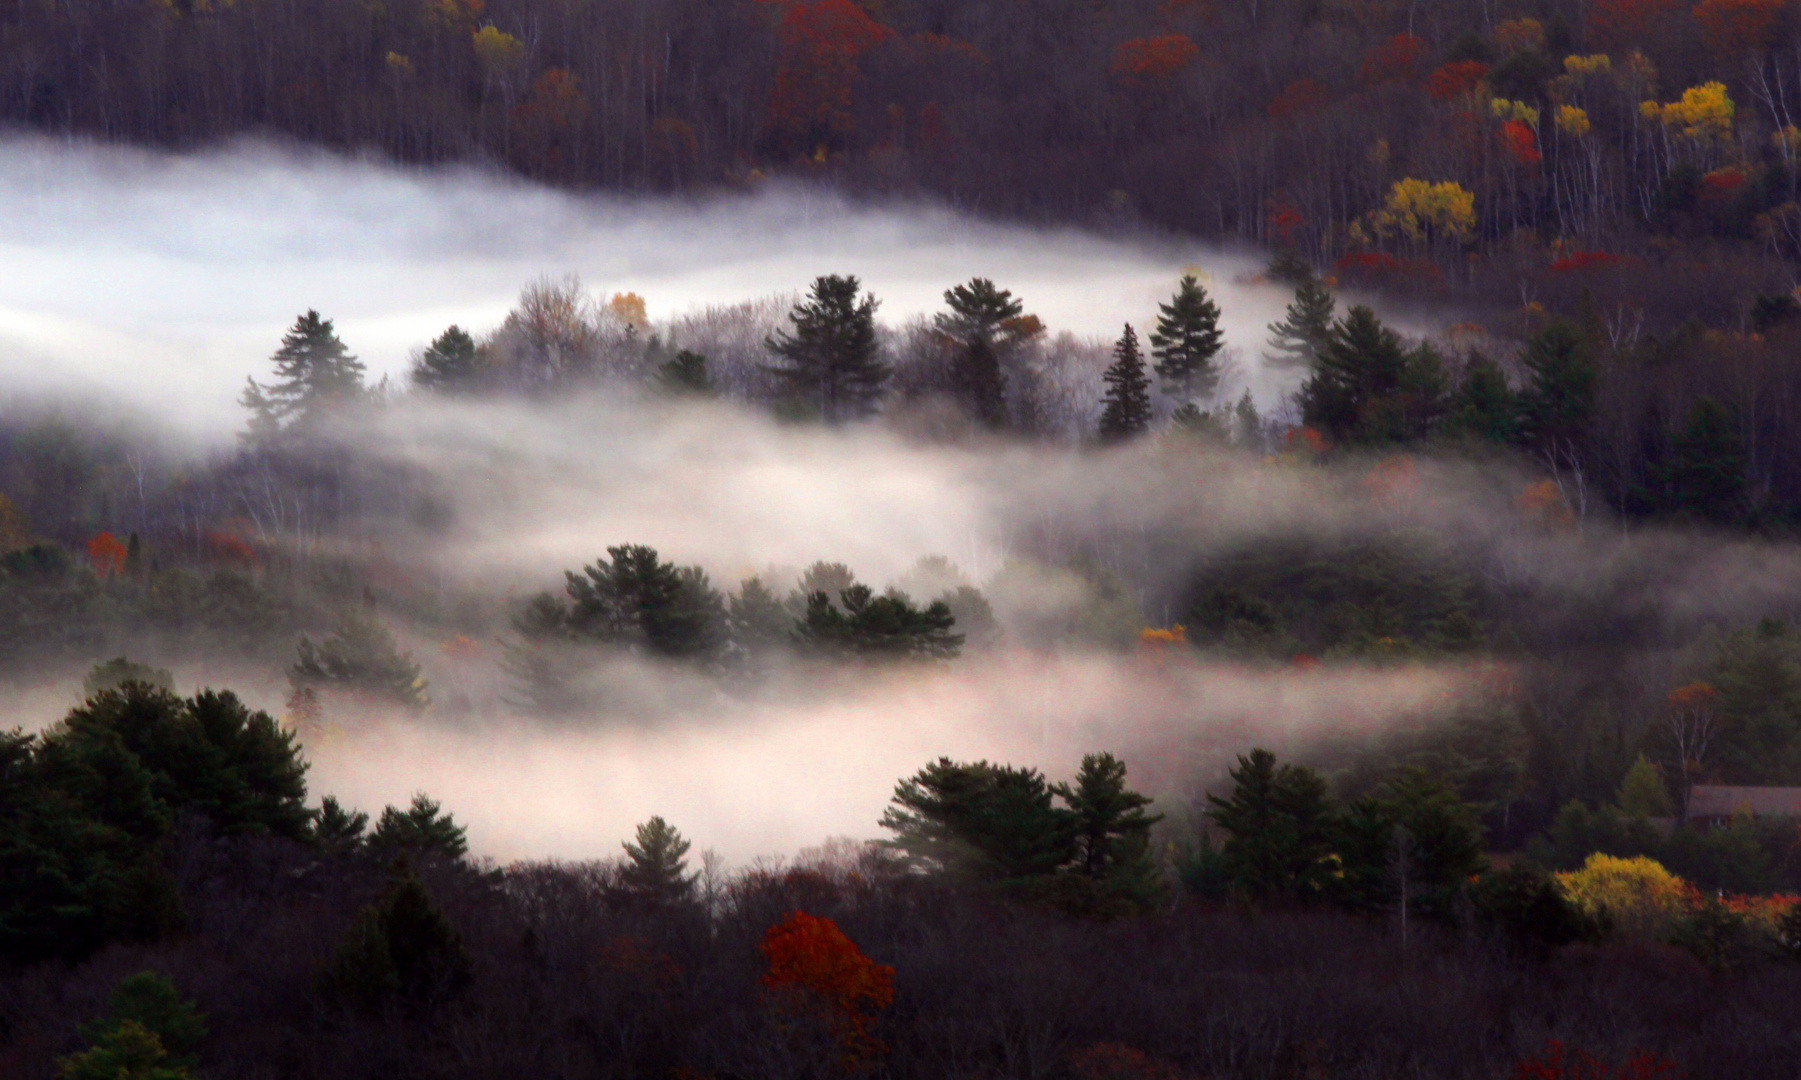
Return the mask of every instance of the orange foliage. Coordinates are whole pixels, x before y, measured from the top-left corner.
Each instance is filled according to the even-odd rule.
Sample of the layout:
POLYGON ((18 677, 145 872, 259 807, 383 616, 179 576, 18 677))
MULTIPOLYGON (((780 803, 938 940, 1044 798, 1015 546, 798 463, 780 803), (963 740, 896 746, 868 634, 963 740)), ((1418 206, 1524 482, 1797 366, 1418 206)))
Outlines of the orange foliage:
POLYGON ((1708 708, 1717 700, 1718 694, 1717 690, 1705 682, 1695 682, 1671 691, 1667 698, 1667 703, 1674 709, 1708 708))
POLYGON ((1298 209, 1284 199, 1275 198, 1270 200, 1268 205, 1267 224, 1270 233, 1282 246, 1293 246, 1296 231, 1306 224, 1306 219, 1298 209))
POLYGON ((1366 55, 1359 67, 1359 79, 1365 86, 1397 81, 1410 81, 1416 77, 1418 64, 1426 49, 1426 43, 1415 35, 1404 33, 1395 35, 1379 44, 1366 55))
POLYGON ((1523 517, 1530 521, 1551 525, 1564 525, 1574 520, 1574 515, 1556 482, 1550 479, 1545 479, 1526 486, 1514 500, 1523 517))
POLYGON ((1536 135, 1532 128, 1521 120, 1509 120, 1500 126, 1499 132, 1502 143, 1514 160, 1523 165, 1537 164, 1542 158, 1537 143, 1536 135))
POLYGON ((1785 0, 1703 0, 1693 10, 1694 17, 1701 27, 1710 47, 1719 55, 1730 57, 1764 48, 1769 44, 1787 4, 1785 0))
POLYGON ((1284 435, 1283 448, 1285 452, 1300 452, 1313 456, 1317 456, 1325 453, 1329 445, 1324 435, 1313 427, 1296 427, 1288 430, 1284 435))
POLYGON ((247 567, 254 566, 258 560, 257 553, 250 543, 235 531, 215 530, 205 533, 204 538, 209 555, 214 561, 247 567))
POLYGON ((1636 43, 1655 23, 1664 22, 1681 13, 1685 0, 1593 0, 1588 12, 1587 27, 1591 46, 1603 49, 1610 49, 1636 43))
POLYGON ((1139 642, 1142 647, 1159 648, 1187 643, 1186 628, 1179 623, 1167 629, 1159 628, 1145 628, 1140 631, 1139 642))
POLYGON ((881 1048, 867 1033, 867 1023, 873 1014, 893 1001, 893 967, 875 964, 829 919, 794 911, 784 922, 768 928, 759 947, 769 963, 761 985, 784 995, 789 1003, 824 1009, 839 1034, 847 1053, 859 1057, 881 1048))
POLYGON ((1594 269, 1600 269, 1619 265, 1622 261, 1621 257, 1615 254, 1603 251, 1584 251, 1578 250, 1553 260, 1548 266, 1549 271, 1555 273, 1578 272, 1594 269))
POLYGON ((1379 501, 1394 501, 1412 493, 1417 489, 1418 483, 1414 459, 1409 455, 1401 454, 1382 459, 1363 477, 1361 483, 1368 492, 1379 501))
POLYGON ((1327 100, 1330 93, 1325 85, 1311 78, 1301 78, 1290 83, 1266 108, 1267 115, 1279 119, 1311 109, 1327 100))
POLYGON ((87 543, 86 548, 87 554, 97 573, 102 578, 123 573, 128 552, 125 546, 109 532, 101 532, 87 543))
POLYGON ((1674 1062, 1641 1049, 1634 1049, 1623 1064, 1613 1067, 1580 1050, 1567 1054, 1561 1041, 1549 1040, 1540 1056, 1527 1059, 1515 1065, 1514 1080, 1676 1080, 1678 1074, 1674 1062))
POLYGON ((1101 1042, 1073 1051, 1067 1057, 1070 1074, 1078 1080, 1185 1080, 1184 1075, 1167 1063, 1152 1057, 1134 1048, 1119 1043, 1101 1042))
POLYGON ((1468 60, 1448 63, 1438 68, 1426 78, 1425 87, 1428 93, 1434 100, 1449 101, 1460 98, 1473 92, 1491 68, 1481 61, 1468 60))
POLYGON ((1184 34, 1177 33, 1154 37, 1129 40, 1121 43, 1115 48, 1109 72, 1122 83, 1129 86, 1146 87, 1162 82, 1184 70, 1199 53, 1198 47, 1184 34))
POLYGON ((528 97, 514 108, 515 121, 540 124, 552 129, 565 130, 577 125, 587 116, 589 108, 587 100, 578 88, 576 76, 566 68, 551 68, 539 75, 531 84, 528 97))
POLYGON ((871 48, 895 36, 893 30, 877 22, 851 0, 761 0, 782 10, 778 34, 781 56, 768 102, 764 126, 794 149, 809 150, 849 134, 854 126, 852 111, 856 81, 860 77, 859 58, 871 48))

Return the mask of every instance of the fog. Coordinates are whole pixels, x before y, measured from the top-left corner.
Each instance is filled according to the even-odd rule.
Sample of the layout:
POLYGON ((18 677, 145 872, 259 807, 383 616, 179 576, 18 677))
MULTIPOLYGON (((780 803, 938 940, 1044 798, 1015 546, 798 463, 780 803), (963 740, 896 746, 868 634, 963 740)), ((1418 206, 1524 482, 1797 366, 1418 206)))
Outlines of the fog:
POLYGON ((312 307, 329 317, 374 375, 402 379, 411 353, 452 323, 484 331, 498 324, 528 280, 574 273, 599 296, 630 290, 645 298, 651 319, 803 288, 820 273, 856 273, 882 302, 881 318, 892 325, 940 308, 944 288, 983 275, 1011 289, 1054 330, 1115 336, 1126 319, 1144 328, 1185 268, 1205 274, 1222 305, 1230 344, 1254 351, 1287 299, 1277 290, 1241 283, 1257 266, 1250 258, 1177 243, 987 224, 940 207, 893 204, 858 206, 817 190, 773 187, 696 201, 567 195, 465 167, 412 171, 310 151, 251 143, 181 157, 16 135, 0 141, 0 197, 9 208, 9 228, 0 251, 0 384, 13 390, 104 392, 151 411, 192 436, 219 442, 242 422, 235 400, 247 374, 266 375, 266 360, 297 313, 312 307))

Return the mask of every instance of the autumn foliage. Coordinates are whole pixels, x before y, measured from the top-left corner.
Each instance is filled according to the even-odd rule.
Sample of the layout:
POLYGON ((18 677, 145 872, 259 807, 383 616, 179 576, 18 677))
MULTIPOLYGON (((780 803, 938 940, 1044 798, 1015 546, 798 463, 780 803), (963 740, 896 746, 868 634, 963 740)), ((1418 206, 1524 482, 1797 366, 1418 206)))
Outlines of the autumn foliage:
POLYGON ((88 541, 86 548, 87 554, 97 574, 102 577, 123 574, 128 553, 125 545, 109 532, 102 532, 88 541))
POLYGON ((1198 47, 1185 35, 1179 33, 1124 41, 1116 47, 1110 67, 1111 74, 1124 85, 1139 87, 1152 86, 1178 74, 1188 66, 1199 53, 1198 47))
POLYGON ((1702 0, 1692 11, 1710 47, 1720 56, 1731 57, 1763 48, 1769 44, 1788 4, 1784 0, 1702 0))
POLYGON ((1365 56, 1359 67, 1359 81, 1366 85, 1375 85, 1387 82, 1406 81, 1415 78, 1420 59, 1427 49, 1424 40, 1412 34, 1402 33, 1393 36, 1380 43, 1365 56))
POLYGON ((1329 98, 1329 90, 1323 83, 1311 78, 1301 78, 1292 82, 1274 99, 1266 107, 1266 112, 1271 118, 1281 119, 1298 114, 1324 103, 1329 98))
POLYGON ((785 921, 767 929, 760 947, 769 965, 760 982, 788 1007, 824 1013, 836 1031, 847 1053, 859 1057, 880 1051, 880 1045, 867 1032, 868 1021, 893 1000, 893 967, 873 963, 830 919, 795 911, 785 921))
POLYGON ((811 150, 847 136, 852 132, 855 87, 860 74, 859 59, 870 49, 894 36, 893 31, 875 20, 850 0, 763 0, 781 11, 778 36, 782 53, 767 106, 765 126, 771 135, 791 149, 811 150))
POLYGON ((1514 161, 1522 165, 1533 165, 1541 161, 1542 155, 1538 147, 1536 134, 1530 126, 1521 120, 1508 120, 1500 126, 1499 133, 1503 145, 1514 161))
POLYGON ((1429 96, 1438 101, 1451 101, 1473 93, 1491 68, 1481 61, 1465 60, 1445 64, 1433 71, 1425 80, 1425 87, 1429 96))
POLYGON ((1629 45, 1641 40, 1649 29, 1683 14, 1684 0, 1595 0, 1588 9, 1587 28, 1591 44, 1600 48, 1614 48, 1629 45))
POLYGON ((1539 1055, 1516 1063, 1513 1080, 1675 1080, 1679 1075, 1674 1062, 1641 1049, 1634 1049, 1621 1065, 1611 1066, 1580 1049, 1568 1051, 1560 1040, 1549 1040, 1539 1055))

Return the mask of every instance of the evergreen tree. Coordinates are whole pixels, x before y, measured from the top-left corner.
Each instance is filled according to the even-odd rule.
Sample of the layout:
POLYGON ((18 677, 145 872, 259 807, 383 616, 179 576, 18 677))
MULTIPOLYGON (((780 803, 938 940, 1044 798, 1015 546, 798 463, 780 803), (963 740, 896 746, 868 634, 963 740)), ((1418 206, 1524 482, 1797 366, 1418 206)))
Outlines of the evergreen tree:
POLYGON ((1124 441, 1142 433, 1148 428, 1151 417, 1148 377, 1136 334, 1128 323, 1114 351, 1115 360, 1102 377, 1108 388, 1105 395, 1103 412, 1099 424, 1099 435, 1102 441, 1112 443, 1124 441))
POLYGON ((692 899, 696 879, 687 873, 685 857, 691 845, 676 829, 658 815, 636 828, 635 842, 622 843, 629 860, 621 875, 622 884, 634 897, 655 905, 673 904, 692 899))
POLYGON ((685 349, 677 352, 675 356, 663 362, 656 368, 655 379, 657 387, 670 396, 709 397, 714 394, 715 388, 710 375, 708 356, 685 349))
POLYGON ((1254 898, 1303 898, 1316 895, 1326 886, 1330 875, 1331 840, 1335 814, 1325 781, 1308 768, 1278 763, 1270 751, 1258 747, 1247 756, 1241 755, 1229 774, 1235 785, 1227 798, 1209 794, 1209 815, 1230 834, 1221 851, 1222 860, 1236 888, 1254 898))
POLYGON ((379 851, 395 851, 454 860, 462 859, 468 851, 466 828, 456 824, 453 815, 443 812, 440 804, 420 792, 415 794, 408 809, 401 810, 393 806, 386 807, 368 841, 368 846, 379 851))
POLYGON ((1220 374, 1216 359, 1225 338, 1218 324, 1220 310, 1193 275, 1184 275, 1171 302, 1159 305, 1160 316, 1149 338, 1157 375, 1164 381, 1167 391, 1184 403, 1212 398, 1217 389, 1220 374))
POLYGON ((873 316, 879 301, 869 296, 859 297, 860 281, 854 276, 829 275, 815 279, 808 298, 797 304, 789 315, 793 330, 780 330, 766 341, 766 346, 780 361, 767 369, 783 381, 800 400, 817 405, 820 418, 829 424, 869 413, 880 396, 892 369, 881 361, 873 316))
POLYGON ((1661 491, 1663 507, 1680 516, 1727 524, 1742 514, 1748 460, 1736 418, 1731 411, 1712 398, 1703 396, 1694 403, 1681 429, 1672 435, 1667 460, 1653 465, 1650 471, 1661 491))
POLYGON ((1362 305, 1353 307, 1333 329, 1322 350, 1317 354, 1313 373, 1300 389, 1300 401, 1304 422, 1338 441, 1353 441, 1359 434, 1367 417, 1384 401, 1399 392, 1407 365, 1407 353, 1397 333, 1382 324, 1371 309, 1362 305))
POLYGON ((376 700, 412 709, 424 709, 429 703, 426 681, 410 655, 400 650, 393 635, 367 605, 344 610, 333 633, 316 645, 303 634, 298 646, 296 663, 289 668, 289 680, 296 689, 334 687, 363 693, 376 700))
POLYGON ((1486 867, 1480 824, 1474 807, 1464 802, 1446 782, 1418 768, 1408 768, 1382 786, 1375 794, 1355 801, 1342 821, 1342 874, 1333 887, 1342 899, 1354 905, 1379 907, 1401 899, 1403 886, 1408 903, 1419 901, 1426 910, 1444 914, 1453 896, 1486 867), (1397 852, 1396 833, 1406 838, 1405 852, 1397 852), (1395 873, 1405 871, 1405 880, 1395 873))
POLYGON ((728 632, 734 646, 756 661, 790 645, 795 618, 759 577, 753 576, 742 583, 738 592, 730 598, 727 613, 728 632))
POLYGON ((804 571, 796 588, 790 591, 784 602, 785 609, 797 620, 805 620, 810 600, 815 593, 824 593, 832 605, 837 606, 842 593, 857 584, 854 573, 844 563, 827 563, 822 560, 811 565, 804 571))
POLYGON ((1263 424, 1248 387, 1233 410, 1233 442, 1242 448, 1256 452, 1262 452, 1264 448, 1263 424))
POLYGON ((346 811, 333 796, 325 796, 313 824, 313 838, 320 848, 333 855, 344 855, 360 850, 366 843, 365 833, 369 820, 367 813, 346 811))
POLYGON ((1264 354, 1269 366, 1282 370, 1313 370, 1331 338, 1336 308, 1334 297, 1318 279, 1309 274, 1298 286, 1283 320, 1269 325, 1269 351, 1264 354))
POLYGON ((829 657, 873 659, 955 659, 964 641, 964 635, 951 633, 955 620, 944 600, 934 601, 922 609, 916 607, 902 594, 875 595, 868 586, 857 584, 840 593, 840 605, 833 605, 824 591, 811 594, 804 618, 798 621, 793 637, 802 650, 829 657))
POLYGON ((331 320, 324 319, 311 309, 298 319, 272 358, 277 381, 264 387, 251 378, 240 402, 253 413, 246 437, 259 442, 286 432, 311 430, 328 413, 367 398, 369 392, 363 381, 365 367, 336 336, 331 320))
POLYGON ((452 325, 433 341, 416 362, 412 374, 413 382, 422 389, 438 393, 463 393, 474 389, 482 374, 483 365, 481 352, 472 336, 456 325, 452 325))
POLYGON ((1498 365, 1478 354, 1466 366, 1462 380, 1451 400, 1445 427, 1447 433, 1499 444, 1513 442, 1520 430, 1519 402, 1498 365))
POLYGON ((1108 753, 1085 755, 1074 786, 1059 784, 1052 789, 1067 805, 1073 816, 1076 866, 1090 878, 1104 878, 1121 866, 1139 861, 1148 850, 1150 830, 1163 817, 1147 815, 1144 810, 1153 800, 1126 788, 1126 765, 1108 753))
POLYGON ((106 662, 94 665, 83 679, 82 693, 83 699, 91 699, 104 690, 116 689, 129 682, 140 682, 173 693, 175 687, 171 672, 131 661, 122 655, 106 662))
POLYGON ((322 995, 372 1014, 395 997, 408 1006, 425 1006, 463 989, 470 980, 471 962, 460 937, 406 861, 398 859, 382 896, 361 914, 317 979, 322 995))
POLYGON ((1672 817, 1676 811, 1662 776, 1654 764, 1641 753, 1623 779, 1618 794, 1618 805, 1626 815, 1634 817, 1672 817))
POLYGON ((1007 290, 999 289, 989 279, 977 278, 946 291, 943 297, 949 310, 934 317, 934 329, 953 351, 951 374, 952 388, 973 417, 989 427, 999 427, 1005 422, 1005 380, 1002 368, 1003 357, 1028 336, 1022 316, 1024 305, 1007 290))
POLYGON ((714 657, 722 643, 725 620, 725 601, 711 586, 704 571, 661 561, 656 549, 641 545, 626 545, 607 548, 610 560, 585 567, 582 575, 566 572, 567 590, 573 602, 567 624, 580 637, 623 645, 666 658, 704 660, 714 657))
POLYGON ((985 880, 1026 878, 1052 874, 1072 860, 1074 849, 1074 814, 1053 804, 1053 791, 1038 771, 982 762, 964 764, 941 758, 900 783, 879 824, 896 835, 884 844, 903 853, 915 866, 985 880))
POLYGON ((196 1052, 207 1031, 205 1019, 192 1002, 185 999, 168 979, 153 971, 145 971, 123 978, 111 997, 106 1015, 98 1021, 85 1027, 83 1033, 92 1043, 101 1044, 109 1033, 128 1023, 135 1023, 155 1037, 164 1054, 160 1066, 173 1069, 192 1069, 197 1063, 196 1052))
POLYGON ((1590 422, 1599 375, 1590 354, 1589 346, 1576 326, 1565 319, 1553 320, 1528 341, 1521 359, 1529 373, 1527 385, 1519 395, 1523 435, 1542 451, 1566 450, 1584 438, 1590 422))

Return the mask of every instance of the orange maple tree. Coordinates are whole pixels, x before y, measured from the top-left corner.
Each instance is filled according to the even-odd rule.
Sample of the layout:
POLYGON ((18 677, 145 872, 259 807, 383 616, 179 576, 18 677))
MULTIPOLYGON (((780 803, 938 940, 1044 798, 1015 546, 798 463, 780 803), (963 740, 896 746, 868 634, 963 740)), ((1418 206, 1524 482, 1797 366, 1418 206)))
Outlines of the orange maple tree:
POLYGON ((760 947, 769 964, 761 983, 790 1007, 824 1013, 837 1032, 847 1054, 858 1059, 881 1051, 881 1045, 868 1034, 867 1022, 893 1000, 893 967, 874 963, 829 919, 795 911, 786 920, 767 929, 760 947))

